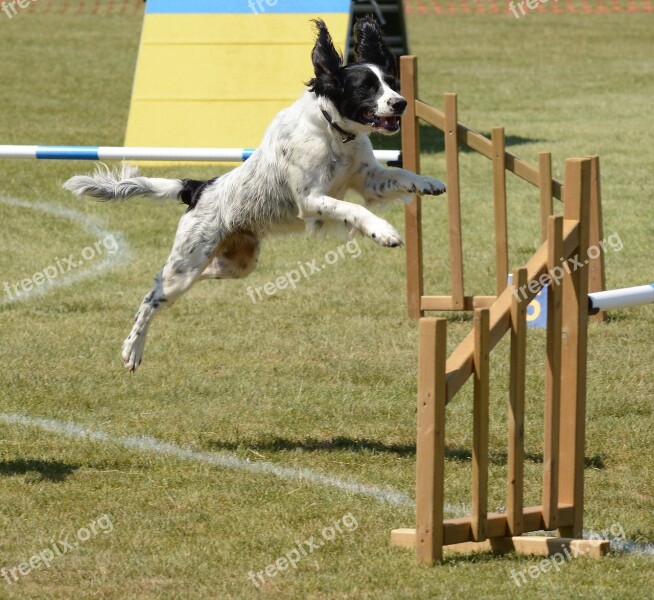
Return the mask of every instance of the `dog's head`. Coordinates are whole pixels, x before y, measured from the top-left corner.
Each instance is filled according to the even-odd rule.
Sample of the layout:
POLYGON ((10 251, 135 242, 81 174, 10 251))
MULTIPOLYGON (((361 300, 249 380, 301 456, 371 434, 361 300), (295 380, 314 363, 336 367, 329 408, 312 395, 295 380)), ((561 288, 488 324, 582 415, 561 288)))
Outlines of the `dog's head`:
POLYGON ((397 68, 395 58, 383 39, 382 32, 375 18, 368 16, 358 20, 354 26, 355 51, 355 62, 344 66, 342 57, 336 49, 325 24, 322 20, 315 20, 317 38, 312 54, 315 77, 307 83, 310 91, 331 101, 338 112, 341 121, 348 130, 358 133, 370 133, 374 131, 389 135, 396 133, 399 129, 401 117, 408 103, 397 91, 397 68))

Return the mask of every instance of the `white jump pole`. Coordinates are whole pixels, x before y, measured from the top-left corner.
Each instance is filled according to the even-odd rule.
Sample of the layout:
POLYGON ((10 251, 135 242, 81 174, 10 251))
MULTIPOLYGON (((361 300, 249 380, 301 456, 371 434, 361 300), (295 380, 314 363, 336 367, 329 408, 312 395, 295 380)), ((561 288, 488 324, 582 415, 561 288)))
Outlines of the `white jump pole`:
POLYGON ((650 284, 620 289, 600 292, 596 292, 588 294, 589 300, 589 314, 595 314, 601 311, 617 309, 630 307, 647 304, 654 303, 654 284, 650 284))
MULTIPOLYGON (((13 145, 0 145, 0 159, 74 160, 106 161, 113 160, 142 161, 162 161, 189 162, 193 161, 210 162, 242 162, 248 159, 253 153, 255 149, 239 148, 173 148, 73 146, 13 145)), ((378 161, 387 163, 398 162, 400 158, 400 152, 396 150, 375 150, 374 154, 378 161)))

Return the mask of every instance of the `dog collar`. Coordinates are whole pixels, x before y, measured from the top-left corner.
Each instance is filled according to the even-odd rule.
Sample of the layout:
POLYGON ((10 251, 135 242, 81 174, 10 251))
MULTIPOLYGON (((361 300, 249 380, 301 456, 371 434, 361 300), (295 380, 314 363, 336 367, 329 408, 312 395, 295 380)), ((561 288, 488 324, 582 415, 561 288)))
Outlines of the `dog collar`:
POLYGON ((347 143, 355 139, 356 135, 352 133, 345 130, 333 121, 332 117, 325 110, 321 108, 321 111, 328 123, 341 135, 343 143, 347 143))

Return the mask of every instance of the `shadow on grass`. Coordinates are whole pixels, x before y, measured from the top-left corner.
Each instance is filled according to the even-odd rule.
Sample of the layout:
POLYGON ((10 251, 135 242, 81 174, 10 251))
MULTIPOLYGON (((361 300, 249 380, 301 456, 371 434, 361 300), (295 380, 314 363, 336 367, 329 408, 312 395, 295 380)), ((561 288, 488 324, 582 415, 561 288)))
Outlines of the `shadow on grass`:
POLYGON ((248 449, 261 452, 276 452, 301 450, 307 452, 330 452, 334 451, 365 452, 392 454, 400 456, 408 456, 415 455, 415 444, 388 444, 378 441, 366 439, 358 439, 339 436, 334 438, 324 439, 310 439, 297 440, 278 437, 274 437, 256 440, 234 442, 210 441, 206 444, 212 450, 223 450, 232 451, 248 449))
MULTIPOLYGON (((401 456, 416 456, 416 444, 389 444, 379 441, 338 436, 333 438, 323 439, 306 439, 298 440, 279 437, 264 438, 257 440, 231 442, 211 440, 207 442, 208 449, 215 451, 226 451, 251 450, 257 452, 279 452, 300 450, 306 452, 331 452, 335 451, 380 453, 401 456)), ((472 458, 471 450, 462 448, 446 448, 446 459, 455 462, 471 462, 472 458)), ((605 469, 604 455, 596 454, 585 458, 585 468, 605 469)), ((506 451, 489 451, 489 463, 501 466, 506 465, 508 461, 508 455, 506 451)), ((525 453, 525 461, 538 464, 543 464, 543 453, 525 453)))
MULTIPOLYGON (((458 448, 456 449, 446 449, 446 458, 450 460, 462 462, 468 462, 472 460, 471 450, 458 448)), ((605 468, 605 462, 604 455, 600 454, 595 454, 584 458, 585 468, 601 470, 605 468)), ((508 453, 505 451, 494 451, 490 450, 488 459, 489 463, 500 466, 506 465, 508 461, 508 453)), ((542 453, 533 453, 525 452, 525 461, 536 464, 542 464, 544 459, 542 453)))
MULTIPOLYGON (((420 145, 422 154, 435 154, 444 152, 444 137, 442 132, 434 127, 424 124, 420 124, 420 145)), ((373 134, 370 138, 375 149, 387 149, 392 150, 401 148, 401 140, 400 136, 386 136, 379 134, 373 134)), ((506 147, 516 146, 547 141, 537 138, 527 138, 515 135, 505 135, 505 143, 506 147)), ((475 151, 464 145, 460 145, 460 152, 465 153, 473 153, 475 151)), ((482 135, 490 140, 491 132, 481 132, 482 135)))
POLYGON ((28 459, 12 460, 0 461, 0 476, 6 477, 20 475, 25 475, 27 483, 35 483, 41 481, 47 481, 56 483, 65 481, 66 478, 79 468, 79 465, 73 465, 57 461, 36 460, 28 459))

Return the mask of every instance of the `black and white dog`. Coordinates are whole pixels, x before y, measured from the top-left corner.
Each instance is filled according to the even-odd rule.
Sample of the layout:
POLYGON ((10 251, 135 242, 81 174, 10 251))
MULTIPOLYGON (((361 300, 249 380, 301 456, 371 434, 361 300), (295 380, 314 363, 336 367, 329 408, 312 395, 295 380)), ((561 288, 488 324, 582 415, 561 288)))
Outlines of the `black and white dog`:
POLYGON ((384 247, 402 246, 402 238, 395 228, 360 205, 342 200, 348 189, 355 189, 369 205, 398 200, 411 201, 414 194, 440 195, 446 191, 442 181, 400 169, 385 169, 376 162, 368 135, 374 131, 390 135, 397 132, 407 102, 397 91, 395 58, 383 40, 380 28, 372 16, 358 20, 355 26, 355 62, 344 66, 342 57, 335 48, 324 22, 316 21, 317 38, 312 53, 315 77, 308 82, 308 89, 295 104, 279 113, 268 128, 260 146, 244 164, 221 177, 209 181, 179 180, 140 177, 135 168, 125 167, 118 174, 100 168, 92 176, 74 176, 63 186, 78 195, 86 195, 104 200, 122 200, 139 196, 178 199, 189 206, 179 224, 171 254, 139 307, 133 328, 123 344, 122 357, 126 368, 134 372, 141 362, 147 330, 153 317, 163 305, 172 303, 200 279, 244 278, 253 271, 257 263, 261 240, 268 234, 335 227, 350 233, 360 232, 384 247))

